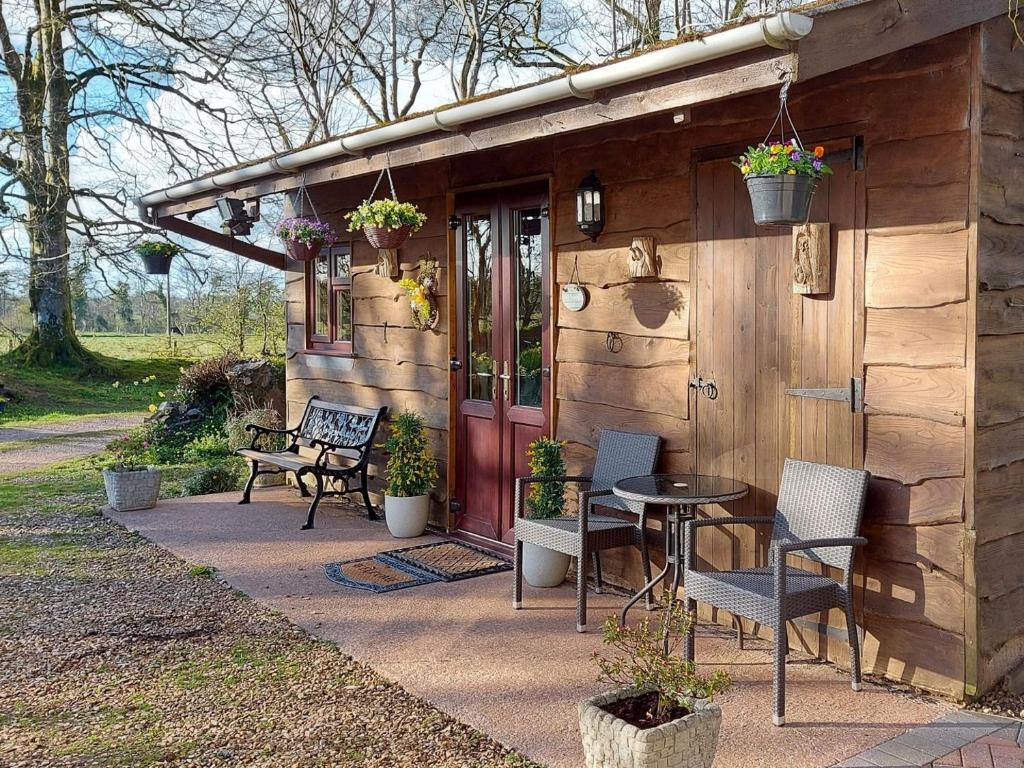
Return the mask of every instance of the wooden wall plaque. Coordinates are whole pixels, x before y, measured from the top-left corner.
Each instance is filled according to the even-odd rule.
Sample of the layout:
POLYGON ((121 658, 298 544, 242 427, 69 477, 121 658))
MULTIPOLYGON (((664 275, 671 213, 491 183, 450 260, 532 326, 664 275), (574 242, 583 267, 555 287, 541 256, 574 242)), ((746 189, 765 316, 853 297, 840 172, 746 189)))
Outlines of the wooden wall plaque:
POLYGON ((799 294, 813 294, 828 293, 830 289, 830 223, 808 223, 793 228, 793 292, 799 294))

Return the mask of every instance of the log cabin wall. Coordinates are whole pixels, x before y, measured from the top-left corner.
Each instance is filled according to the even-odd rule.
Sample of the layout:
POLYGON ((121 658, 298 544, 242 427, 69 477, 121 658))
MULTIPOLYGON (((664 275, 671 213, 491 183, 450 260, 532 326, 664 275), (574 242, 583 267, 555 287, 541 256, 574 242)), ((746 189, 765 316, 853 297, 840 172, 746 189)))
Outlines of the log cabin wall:
MULTIPOLYGON (((863 138, 864 167, 857 175, 857 228, 849 233, 855 311, 851 354, 864 371, 866 415, 856 417, 852 464, 863 464, 874 476, 864 529, 872 544, 858 560, 857 613, 865 618, 865 670, 959 697, 966 677, 964 508, 969 319, 973 307, 968 289, 973 31, 966 30, 793 87, 789 106, 807 141, 863 138)), ((760 140, 778 107, 771 92, 694 108, 681 125, 664 114, 395 171, 399 195, 422 206, 431 220, 398 254, 405 275, 427 251, 447 265, 446 197, 453 188, 551 174, 553 267, 559 288, 569 279, 575 261, 591 298, 584 311, 572 314, 553 301, 555 434, 566 441, 569 472, 589 470, 602 426, 656 432, 665 438, 662 471, 692 471, 695 428, 685 386, 695 366, 691 294, 696 246, 696 162, 760 140), (605 184, 608 220, 603 235, 593 244, 575 227, 573 190, 592 168, 605 184), (629 245, 639 235, 655 238, 660 266, 658 277, 637 282, 628 278, 629 245)), ((304 298, 300 273, 288 274, 288 397, 291 423, 310 393, 361 404, 414 408, 427 416, 438 457, 448 456, 448 320, 445 300, 437 332, 414 331, 405 297, 396 282, 371 274, 376 253, 357 234, 354 239, 355 358, 334 358, 304 353, 304 298)), ((843 617, 838 613, 793 627, 791 643, 844 664, 847 657, 843 617)), ((334 224, 372 188, 373 179, 364 177, 314 188, 318 210, 334 224)), ((758 561, 764 542, 744 535, 708 558, 719 568, 758 561)), ((612 579, 635 584, 639 575, 636 555, 625 551, 604 563, 612 579)), ((757 472, 759 504, 774 496, 780 462, 757 472)), ((432 521, 444 526, 445 466, 432 521)), ((789 385, 781 371, 764 372, 775 391, 789 385)), ((771 450, 776 463, 787 447, 780 439, 771 450)))
POLYGON ((1024 660, 1024 506, 1024 277, 1024 50, 1004 19, 994 19, 981 26, 980 98, 981 102, 978 269, 975 465, 975 513, 979 689, 984 692, 1024 660))

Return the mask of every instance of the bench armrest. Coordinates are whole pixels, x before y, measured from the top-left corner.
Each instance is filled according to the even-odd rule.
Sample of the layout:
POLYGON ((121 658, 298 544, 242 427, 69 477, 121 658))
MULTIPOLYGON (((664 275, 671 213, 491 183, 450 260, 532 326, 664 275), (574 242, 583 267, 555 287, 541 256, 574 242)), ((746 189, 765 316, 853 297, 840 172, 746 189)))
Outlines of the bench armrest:
POLYGON ((245 426, 245 431, 253 435, 249 447, 253 450, 257 450, 257 442, 263 435, 270 434, 274 434, 287 435, 292 437, 292 447, 297 436, 298 428, 286 429, 271 428, 256 424, 250 423, 245 426))

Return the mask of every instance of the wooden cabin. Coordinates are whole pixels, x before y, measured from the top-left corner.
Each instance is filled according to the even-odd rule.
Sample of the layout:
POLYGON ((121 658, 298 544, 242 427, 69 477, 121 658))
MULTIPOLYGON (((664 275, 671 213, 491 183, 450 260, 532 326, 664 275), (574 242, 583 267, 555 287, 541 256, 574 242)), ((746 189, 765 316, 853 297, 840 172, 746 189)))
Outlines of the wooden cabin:
MULTIPOLYGON (((172 230, 287 269, 288 417, 293 423, 311 394, 361 405, 414 409, 426 417, 442 470, 432 520, 438 528, 495 544, 510 541, 513 478, 526 472, 525 446, 542 433, 565 440, 570 472, 588 470, 602 427, 655 432, 665 438, 660 470, 722 474, 750 483, 750 497, 709 514, 771 514, 785 456, 865 468, 874 475, 862 533, 871 541, 857 561, 857 611, 865 631, 865 670, 957 698, 985 692, 1024 660, 1024 101, 1024 51, 1000 1, 855 0, 811 6, 811 34, 781 50, 767 46, 647 77, 587 97, 562 100, 292 168, 283 158, 266 177, 245 180, 245 167, 142 198, 145 216, 172 230), (399 198, 417 204, 429 220, 398 252, 394 274, 358 232, 347 236, 319 261, 305 265, 201 227, 182 216, 210 207, 222 194, 245 199, 286 192, 297 209, 300 184, 322 217, 344 233, 343 216, 367 196, 382 168, 390 167, 399 198), (754 226, 747 191, 732 160, 766 133, 778 109, 779 85, 789 74, 789 109, 806 145, 823 144, 834 173, 818 187, 809 221, 826 224, 827 284, 811 294, 794 285, 793 231, 754 226), (431 331, 416 328, 400 277, 415 277, 436 261, 439 322, 431 331), (576 188, 593 171, 603 186, 606 220, 595 241, 576 227, 576 188), (586 305, 573 312, 560 299, 570 281, 584 286, 586 305), (629 264, 653 246, 654 276, 633 277, 629 264)), ((700 555, 718 567, 750 566, 765 561, 764 542, 743 526, 734 533, 711 531, 699 543, 700 555)), ((790 642, 843 665, 847 651, 843 616, 837 612, 795 625, 790 642)), ((623 584, 637 586, 640 562, 625 549, 605 566, 623 584)))

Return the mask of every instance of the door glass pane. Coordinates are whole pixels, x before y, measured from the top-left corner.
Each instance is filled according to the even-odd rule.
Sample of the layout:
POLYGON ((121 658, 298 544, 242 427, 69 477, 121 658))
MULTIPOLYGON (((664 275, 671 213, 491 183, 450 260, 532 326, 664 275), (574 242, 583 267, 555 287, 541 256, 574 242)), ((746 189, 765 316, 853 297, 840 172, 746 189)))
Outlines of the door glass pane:
POLYGON ((543 253, 541 212, 539 208, 515 211, 513 228, 516 277, 515 292, 515 309, 516 313, 514 349, 516 376, 516 404, 524 406, 541 407, 542 327, 542 273, 543 253))
POLYGON ((491 223, 489 215, 475 215, 467 217, 465 229, 466 306, 467 370, 467 399, 492 401, 494 397, 496 382, 492 341, 493 316, 492 307, 493 254, 491 238, 491 223))
POLYGON ((313 295, 315 304, 313 315, 314 322, 313 335, 323 337, 329 337, 329 281, 328 260, 325 256, 316 259, 312 265, 312 276, 314 283, 313 295))

